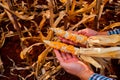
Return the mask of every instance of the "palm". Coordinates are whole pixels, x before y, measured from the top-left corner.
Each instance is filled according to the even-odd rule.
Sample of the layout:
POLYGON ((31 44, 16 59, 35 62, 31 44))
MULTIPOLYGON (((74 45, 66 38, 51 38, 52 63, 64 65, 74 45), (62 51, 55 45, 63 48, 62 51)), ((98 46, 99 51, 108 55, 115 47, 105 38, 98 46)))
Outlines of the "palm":
POLYGON ((75 56, 67 53, 61 53, 57 50, 54 50, 55 53, 57 58, 60 62, 60 65, 68 72, 74 75, 75 75, 79 76, 80 74, 80 72, 82 72, 88 69, 88 67, 75 56))

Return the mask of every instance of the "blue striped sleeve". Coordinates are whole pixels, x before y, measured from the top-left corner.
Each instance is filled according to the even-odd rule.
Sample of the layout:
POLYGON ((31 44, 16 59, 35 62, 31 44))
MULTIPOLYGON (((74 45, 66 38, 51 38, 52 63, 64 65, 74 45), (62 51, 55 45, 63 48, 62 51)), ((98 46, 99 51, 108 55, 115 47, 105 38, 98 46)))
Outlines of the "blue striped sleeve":
POLYGON ((109 78, 96 73, 95 73, 88 79, 91 80, 114 80, 111 78, 109 78))
POLYGON ((120 34, 120 27, 119 29, 115 29, 113 30, 107 31, 108 35, 116 34, 120 34))

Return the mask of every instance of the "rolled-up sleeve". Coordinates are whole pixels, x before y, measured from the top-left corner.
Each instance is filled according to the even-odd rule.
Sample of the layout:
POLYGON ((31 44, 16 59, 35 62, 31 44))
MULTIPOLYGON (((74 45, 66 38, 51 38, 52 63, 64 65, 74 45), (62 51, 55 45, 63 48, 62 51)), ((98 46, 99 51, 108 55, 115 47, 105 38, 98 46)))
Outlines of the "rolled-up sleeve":
POLYGON ((113 30, 107 31, 108 35, 116 34, 120 34, 120 27, 119 29, 115 29, 113 30))
POLYGON ((115 80, 111 78, 109 78, 105 76, 100 75, 100 74, 95 73, 88 79, 91 80, 115 80))

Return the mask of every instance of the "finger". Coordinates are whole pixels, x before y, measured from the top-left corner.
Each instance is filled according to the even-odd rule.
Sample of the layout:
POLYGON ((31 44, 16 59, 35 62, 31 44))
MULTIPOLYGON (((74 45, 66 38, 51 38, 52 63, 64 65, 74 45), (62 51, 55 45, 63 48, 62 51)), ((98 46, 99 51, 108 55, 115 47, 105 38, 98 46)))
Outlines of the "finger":
POLYGON ((78 57, 76 55, 72 55, 72 59, 73 58, 76 60, 78 60, 78 57))
POLYGON ((64 37, 58 36, 58 37, 61 41, 63 38, 64 37))
POLYGON ((65 52, 67 59, 71 59, 72 57, 72 55, 68 53, 66 53, 65 52))
POLYGON ((58 37, 62 42, 73 45, 77 46, 78 44, 74 42, 64 38, 60 37, 58 37))
POLYGON ((68 41, 68 44, 75 45, 75 46, 78 45, 78 44, 72 41, 68 41))
POLYGON ((64 60, 64 61, 68 59, 66 55, 66 53, 62 52, 61 53, 62 57, 64 60))
POLYGON ((59 36, 57 37, 63 42, 71 45, 78 46, 79 46, 79 43, 76 43, 72 41, 59 36))
POLYGON ((58 38, 63 42, 66 43, 68 43, 68 40, 64 38, 59 36, 58 38))
POLYGON ((85 35, 86 33, 87 32, 80 30, 82 31, 78 31, 78 35, 79 34, 85 35))
POLYGON ((80 30, 76 33, 80 34, 84 31, 80 30))
POLYGON ((61 41, 65 43, 69 43, 69 40, 65 39, 66 38, 61 38, 61 41))
POLYGON ((63 62, 64 60, 61 55, 61 53, 57 50, 55 49, 53 50, 57 58, 60 62, 63 62))

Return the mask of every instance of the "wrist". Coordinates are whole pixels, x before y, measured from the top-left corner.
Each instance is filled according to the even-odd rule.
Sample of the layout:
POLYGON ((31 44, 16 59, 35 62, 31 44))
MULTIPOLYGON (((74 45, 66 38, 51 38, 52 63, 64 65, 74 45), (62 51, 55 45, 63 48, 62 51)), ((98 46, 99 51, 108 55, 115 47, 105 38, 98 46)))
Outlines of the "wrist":
POLYGON ((98 32, 97 35, 107 35, 109 33, 105 32, 98 32))
POLYGON ((89 79, 94 73, 94 72, 90 70, 87 70, 82 72, 77 76, 82 80, 89 80, 89 79))

